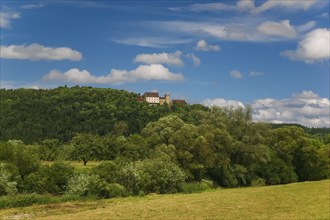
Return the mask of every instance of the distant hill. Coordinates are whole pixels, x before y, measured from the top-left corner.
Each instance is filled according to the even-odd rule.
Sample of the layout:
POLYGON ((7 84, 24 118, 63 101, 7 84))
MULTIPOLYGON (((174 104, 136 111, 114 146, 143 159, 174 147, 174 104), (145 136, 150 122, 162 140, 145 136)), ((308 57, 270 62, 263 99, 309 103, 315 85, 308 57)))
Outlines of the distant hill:
POLYGON ((30 89, 0 90, 1 103, 0 114, 0 140, 18 139, 22 140, 26 143, 31 143, 49 138, 56 138, 65 141, 69 140, 78 132, 89 132, 101 135, 112 133, 120 132, 125 135, 133 133, 139 133, 142 128, 151 121, 154 121, 167 114, 170 110, 165 106, 156 108, 145 103, 136 102, 137 94, 128 92, 123 90, 118 90, 107 88, 102 88, 82 87, 76 86, 71 88, 65 87, 60 87, 53 89, 39 89, 41 90, 30 89))
MULTIPOLYGON (((174 112, 182 119, 188 123, 192 123, 192 111, 209 111, 209 108, 198 104, 181 106, 177 105, 150 106, 148 103, 136 101, 140 94, 108 88, 81 87, 77 86, 69 88, 65 86, 52 89, 17 89, 13 90, 0 89, 0 140, 20 139, 27 143, 37 142, 47 139, 58 139, 64 142, 68 141, 77 133, 86 132, 101 135, 111 134, 127 136, 131 134, 138 133, 150 122, 155 121, 162 117, 174 112)), ((298 124, 271 124, 272 128, 277 128, 285 126, 297 126, 303 128, 306 132, 315 137, 323 138, 330 133, 330 128, 308 128, 298 124)))
POLYGON ((272 124, 272 128, 279 128, 289 126, 294 126, 302 128, 305 132, 313 136, 318 136, 322 138, 326 136, 326 135, 330 135, 330 128, 312 128, 306 127, 302 125, 298 124, 289 124, 286 123, 282 124, 272 124))

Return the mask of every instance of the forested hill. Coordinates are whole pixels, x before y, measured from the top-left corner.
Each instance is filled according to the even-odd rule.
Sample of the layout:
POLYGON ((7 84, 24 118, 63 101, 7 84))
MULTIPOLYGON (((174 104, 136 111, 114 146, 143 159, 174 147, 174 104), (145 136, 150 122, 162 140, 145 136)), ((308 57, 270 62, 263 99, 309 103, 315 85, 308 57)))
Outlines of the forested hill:
POLYGON ((0 112, 0 140, 18 139, 28 143, 54 138, 64 141, 70 140, 76 133, 89 132, 96 134, 103 135, 111 133, 117 135, 128 135, 134 133, 139 133, 149 122, 157 120, 169 112, 168 106, 162 106, 156 107, 141 103, 136 101, 137 94, 125 91, 106 88, 102 88, 82 87, 76 86, 71 88, 63 87, 47 90, 42 89, 38 90, 32 89, 0 90, 1 105, 0 112))
MULTIPOLYGON (((157 120, 173 112, 186 122, 193 124, 197 122, 196 118, 200 118, 202 114, 210 110, 209 108, 199 105, 171 106, 150 106, 146 103, 136 101, 138 94, 125 91, 106 88, 81 87, 77 86, 69 88, 65 86, 47 90, 45 89, 18 89, 12 90, 0 89, 0 141, 14 139, 21 140, 28 144, 45 140, 46 139, 58 139, 63 142, 67 142, 78 133, 91 133, 101 135, 111 134, 117 136, 123 135, 128 136, 132 134, 139 133, 149 123, 157 120)), ((308 133, 314 136, 322 138, 329 134, 330 129, 314 129, 296 125, 301 127, 308 133)), ((273 128, 283 127, 288 125, 272 125, 273 128)))

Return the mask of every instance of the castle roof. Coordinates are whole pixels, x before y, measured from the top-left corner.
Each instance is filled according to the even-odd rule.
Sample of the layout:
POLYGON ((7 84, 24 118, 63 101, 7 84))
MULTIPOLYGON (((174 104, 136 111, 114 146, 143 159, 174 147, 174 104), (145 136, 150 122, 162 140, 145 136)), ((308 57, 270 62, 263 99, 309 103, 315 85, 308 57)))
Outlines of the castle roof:
POLYGON ((159 96, 158 92, 145 92, 143 96, 146 97, 159 97, 159 96))

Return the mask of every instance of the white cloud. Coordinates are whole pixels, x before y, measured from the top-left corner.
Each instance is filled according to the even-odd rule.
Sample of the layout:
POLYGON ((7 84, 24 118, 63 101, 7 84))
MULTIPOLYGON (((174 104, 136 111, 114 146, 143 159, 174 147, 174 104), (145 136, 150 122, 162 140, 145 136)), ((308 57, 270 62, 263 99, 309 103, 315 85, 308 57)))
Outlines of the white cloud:
POLYGON ((211 12, 222 11, 229 11, 236 10, 236 6, 222 3, 201 3, 197 4, 190 5, 187 7, 173 7, 169 8, 169 10, 176 11, 185 11, 202 12, 207 11, 211 12))
MULTIPOLYGON (((207 37, 219 40, 235 41, 248 42, 265 42, 269 41, 269 35, 256 31, 256 29, 260 23, 260 18, 252 18, 251 20, 240 18, 236 18, 229 21, 224 20, 218 23, 212 22, 198 22, 176 21, 148 22, 148 28, 157 28, 167 34, 174 32, 174 34, 183 33, 182 37, 191 35, 195 37, 201 38, 205 38, 207 37)), ((272 38, 272 40, 280 41, 287 40, 287 37, 280 36, 280 34, 275 33, 272 38)), ((271 33, 272 29, 265 33, 271 33)), ((287 29, 290 31, 291 26, 287 29)))
POLYGON ((82 59, 82 55, 80 52, 67 47, 60 47, 54 48, 50 47, 46 47, 42 45, 38 44, 32 44, 28 45, 22 44, 24 45, 19 45, 1 46, 0 49, 0 58, 9 59, 26 59, 35 61, 38 60, 65 60, 65 59, 77 61, 82 59))
POLYGON ((258 7, 257 6, 254 10, 254 12, 260 13, 258 12, 263 12, 269 10, 273 8, 280 8, 297 9, 301 9, 306 10, 310 8, 315 4, 318 2, 315 0, 269 0, 267 1, 258 7))
POLYGON ((218 2, 216 3, 203 3, 190 5, 186 7, 174 7, 168 9, 175 11, 181 11, 204 12, 211 12, 234 11, 246 11, 256 13, 264 12, 271 9, 276 8, 284 8, 292 10, 297 10, 301 9, 306 10, 310 8, 317 3, 317 0, 271 0, 265 1, 262 5, 255 7, 255 0, 240 0, 233 4, 227 4, 218 2))
POLYGON ((44 7, 45 5, 41 3, 38 3, 34 4, 27 4, 20 7, 23 9, 36 9, 44 7))
POLYGON ((194 54, 193 53, 189 53, 185 56, 188 58, 192 60, 196 66, 199 66, 201 62, 199 58, 194 54))
POLYGON ((291 98, 277 100, 271 98, 255 100, 252 105, 253 113, 253 117, 254 121, 265 121, 275 123, 296 123, 311 127, 330 127, 330 100, 326 98, 321 98, 316 94, 311 91, 304 91, 301 93, 292 95, 291 98))
POLYGON ((141 80, 157 80, 176 81, 180 81, 184 79, 183 75, 180 73, 174 73, 170 72, 167 68, 160 64, 152 64, 150 65, 139 65, 136 69, 130 70, 122 70, 112 69, 109 74, 102 76, 98 76, 92 75, 89 71, 85 70, 80 70, 76 68, 71 69, 63 73, 57 70, 53 70, 43 77, 43 81, 51 81, 55 80, 65 82, 78 83, 85 84, 89 83, 96 84, 120 84, 129 82, 133 82, 141 80))
POLYGON ((257 28, 258 31, 262 33, 267 35, 274 36, 282 37, 291 38, 296 36, 295 28, 294 27, 290 25, 290 21, 288 20, 284 20, 280 22, 278 22, 268 21, 264 22, 260 25, 257 28))
POLYGON ((329 46, 330 36, 330 29, 320 28, 321 29, 316 29, 306 34, 306 35, 298 44, 298 46, 296 50, 290 50, 282 52, 281 55, 288 57, 293 60, 301 60, 306 62, 307 63, 312 63, 316 61, 320 61, 329 59, 330 57, 330 50, 329 46))
POLYGON ((255 5, 254 4, 254 0, 241 0, 237 2, 236 5, 238 10, 243 11, 249 11, 253 9, 254 9, 255 5))
MULTIPOLYGON (((251 106, 253 111, 252 113, 253 121, 259 122, 282 123, 301 124, 305 126, 312 127, 330 127, 330 100, 327 98, 322 98, 317 94, 311 91, 304 91, 297 94, 293 94, 291 98, 282 99, 278 99, 268 98, 255 100, 251 106)), ((228 100, 220 98, 216 98, 214 99, 208 99, 204 100, 201 104, 210 107, 214 106, 227 107, 235 107, 233 108, 242 107, 246 107, 242 102, 235 100, 228 100)))
POLYGON ((219 107, 236 108, 245 108, 245 106, 242 102, 234 100, 228 100, 221 98, 217 98, 213 99, 208 99, 204 100, 201 104, 209 107, 217 106, 219 107))
POLYGON ((232 70, 231 72, 230 70, 230 76, 233 78, 238 79, 242 79, 243 77, 243 76, 241 72, 236 70, 232 70))
POLYGON ((205 40, 201 40, 199 41, 198 41, 195 48, 196 50, 205 51, 220 51, 220 46, 216 45, 212 45, 208 44, 205 40))
POLYGON ((200 12, 207 11, 217 11, 230 10, 234 10, 237 8, 233 5, 226 4, 220 3, 205 3, 203 4, 194 4, 190 6, 189 5, 189 10, 192 11, 200 12))
POLYGON ((182 52, 181 51, 177 51, 174 53, 165 53, 165 52, 157 54, 156 53, 152 54, 140 54, 135 57, 134 62, 137 63, 156 64, 166 64, 174 66, 183 66, 184 64, 182 60, 181 59, 182 52))
POLYGON ((12 19, 18 19, 20 18, 20 14, 16 12, 0 12, 0 28, 11 28, 10 23, 12 19))
POLYGON ((296 28, 297 31, 301 33, 301 32, 305 32, 309 31, 314 27, 316 26, 316 22, 314 21, 310 21, 306 23, 298 26, 296 28))
POLYGON ((173 45, 184 44, 192 42, 192 40, 190 39, 176 39, 152 37, 145 37, 141 38, 134 38, 116 39, 112 40, 117 43, 122 44, 133 46, 149 47, 154 48, 165 48, 173 45))

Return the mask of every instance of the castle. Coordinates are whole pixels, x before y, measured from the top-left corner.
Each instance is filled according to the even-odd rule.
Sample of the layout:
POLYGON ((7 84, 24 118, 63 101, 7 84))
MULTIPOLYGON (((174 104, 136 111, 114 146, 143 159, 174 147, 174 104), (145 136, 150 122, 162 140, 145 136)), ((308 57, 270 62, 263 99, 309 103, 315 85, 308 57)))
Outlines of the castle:
POLYGON ((160 97, 158 93, 159 92, 145 92, 143 95, 138 97, 137 100, 139 101, 143 101, 148 103, 152 105, 153 104, 160 105, 164 105, 165 103, 169 105, 174 105, 172 104, 178 105, 182 105, 186 104, 186 101, 184 100, 171 100, 170 98, 170 94, 168 93, 165 94, 164 97, 160 97))

